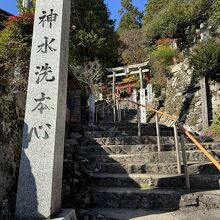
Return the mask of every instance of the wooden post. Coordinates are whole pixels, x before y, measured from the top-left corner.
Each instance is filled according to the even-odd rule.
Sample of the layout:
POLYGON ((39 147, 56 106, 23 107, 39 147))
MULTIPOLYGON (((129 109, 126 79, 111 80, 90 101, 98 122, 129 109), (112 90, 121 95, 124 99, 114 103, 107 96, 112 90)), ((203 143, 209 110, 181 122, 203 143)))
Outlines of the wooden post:
POLYGON ((207 128, 209 125, 208 114, 208 110, 207 95, 206 82, 206 78, 204 77, 198 82, 200 83, 201 91, 202 107, 202 116, 203 124, 203 128, 207 128))
POLYGON ((161 150, 160 134, 159 122, 159 118, 157 112, 156 114, 156 128, 157 138, 158 152, 162 151, 161 150))
POLYGON ((186 188, 189 189, 190 189, 190 183, 188 171, 187 160, 187 156, 186 154, 184 134, 185 133, 181 132, 181 137, 180 135, 181 139, 181 143, 182 153, 184 168, 184 172, 186 184, 186 188))
POLYGON ((113 72, 113 81, 112 88, 113 102, 113 112, 114 122, 116 122, 116 107, 115 92, 115 87, 116 79, 115 72, 113 72))
POLYGON ((181 174, 182 173, 181 168, 180 152, 179 148, 178 137, 178 133, 176 124, 174 124, 174 132, 175 144, 176 152, 177 162, 177 166, 178 174, 181 174))

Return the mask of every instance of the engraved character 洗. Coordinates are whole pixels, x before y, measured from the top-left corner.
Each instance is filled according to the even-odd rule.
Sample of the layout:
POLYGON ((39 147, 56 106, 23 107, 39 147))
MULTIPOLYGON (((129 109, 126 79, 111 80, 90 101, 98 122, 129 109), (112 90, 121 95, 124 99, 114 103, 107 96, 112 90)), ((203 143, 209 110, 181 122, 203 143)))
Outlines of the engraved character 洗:
POLYGON ((38 66, 35 68, 39 71, 35 72, 35 73, 38 77, 36 81, 37 85, 38 84, 44 80, 48 82, 51 82, 55 80, 55 77, 54 76, 48 77, 52 74, 52 70, 48 63, 44 63, 46 64, 42 66, 38 66))

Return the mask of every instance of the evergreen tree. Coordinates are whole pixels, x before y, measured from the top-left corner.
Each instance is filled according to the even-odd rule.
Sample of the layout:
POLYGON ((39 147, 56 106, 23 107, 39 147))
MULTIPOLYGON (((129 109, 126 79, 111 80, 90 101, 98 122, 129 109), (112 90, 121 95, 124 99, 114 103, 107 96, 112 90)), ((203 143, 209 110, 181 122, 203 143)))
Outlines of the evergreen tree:
POLYGON ((121 3, 122 9, 118 12, 122 15, 119 26, 118 31, 120 38, 121 43, 119 51, 121 56, 121 62, 125 65, 138 63, 143 62, 146 58, 146 53, 144 45, 145 38, 144 34, 141 30, 142 21, 143 15, 133 4, 132 6, 132 0, 122 0, 121 3))
POLYGON ((160 12, 163 7, 165 7, 165 5, 170 1, 168 0, 148 0, 145 11, 146 11, 144 18, 143 17, 144 23, 150 22, 154 17, 155 16, 160 12))
POLYGON ((200 23, 208 21, 210 16, 210 12, 212 5, 215 0, 181 0, 183 1, 175 0, 166 0, 162 1, 150 0, 146 6, 146 14, 144 18, 144 23, 143 28, 148 38, 148 42, 152 43, 159 38, 164 37, 176 38, 180 38, 185 45, 189 44, 189 43, 193 42, 193 38, 195 34, 195 29, 199 27, 200 23))
POLYGON ((141 26, 143 14, 133 5, 132 4, 132 0, 122 0, 121 3, 122 8, 119 12, 122 16, 120 22, 118 31, 120 32, 126 30, 131 30, 136 28, 140 28, 141 26))
POLYGON ((214 0, 212 5, 210 15, 209 24, 212 25, 213 29, 218 29, 220 22, 220 0, 214 0))
POLYGON ((109 18, 109 13, 107 8, 103 0, 72 0, 72 12, 71 21, 72 31, 70 37, 70 53, 71 57, 70 59, 72 64, 81 64, 88 61, 93 61, 97 58, 104 66, 108 67, 116 64, 118 59, 118 53, 117 49, 119 43, 117 35, 114 30, 114 21, 109 18))

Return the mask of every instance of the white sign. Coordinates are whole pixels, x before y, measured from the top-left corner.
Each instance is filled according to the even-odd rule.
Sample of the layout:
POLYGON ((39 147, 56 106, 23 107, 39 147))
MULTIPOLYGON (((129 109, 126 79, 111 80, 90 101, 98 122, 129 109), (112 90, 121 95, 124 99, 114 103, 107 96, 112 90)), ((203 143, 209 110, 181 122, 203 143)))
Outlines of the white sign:
MULTIPOLYGON (((146 123, 147 119, 146 116, 147 112, 145 107, 141 107, 140 110, 141 123, 146 123)), ((145 106, 146 104, 146 100, 145 89, 140 89, 140 104, 145 106)))
POLYGON ((148 84, 147 87, 147 103, 152 103, 153 101, 153 93, 152 84, 148 84))

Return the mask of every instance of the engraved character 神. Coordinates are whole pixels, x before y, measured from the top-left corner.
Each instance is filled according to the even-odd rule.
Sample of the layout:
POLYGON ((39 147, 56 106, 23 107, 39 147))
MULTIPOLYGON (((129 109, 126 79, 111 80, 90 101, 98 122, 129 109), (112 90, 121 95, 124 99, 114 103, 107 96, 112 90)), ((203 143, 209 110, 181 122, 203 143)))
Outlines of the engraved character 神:
POLYGON ((39 24, 42 24, 42 27, 45 27, 45 22, 48 22, 50 24, 50 28, 52 28, 52 25, 54 21, 55 23, 58 15, 56 12, 55 14, 53 9, 50 9, 50 14, 46 14, 48 13, 46 11, 42 11, 42 15, 43 14, 40 18, 39 16, 40 21, 39 24))

